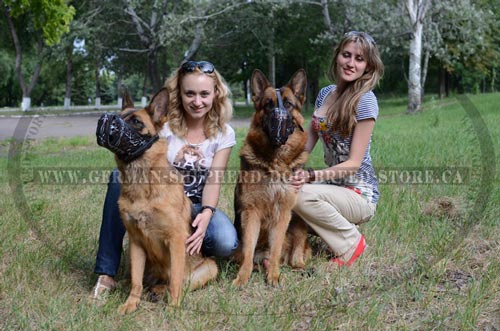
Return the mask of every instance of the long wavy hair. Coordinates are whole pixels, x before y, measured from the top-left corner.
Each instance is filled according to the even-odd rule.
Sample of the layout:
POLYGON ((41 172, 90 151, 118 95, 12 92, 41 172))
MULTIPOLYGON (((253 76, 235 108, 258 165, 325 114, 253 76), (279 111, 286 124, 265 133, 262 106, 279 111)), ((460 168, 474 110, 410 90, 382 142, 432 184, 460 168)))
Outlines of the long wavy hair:
POLYGON ((366 93, 373 90, 383 75, 384 67, 377 47, 372 37, 366 33, 353 31, 345 34, 335 49, 328 73, 328 78, 333 82, 338 82, 339 69, 337 63, 337 58, 347 44, 353 42, 359 45, 363 53, 367 66, 363 75, 356 80, 347 84, 341 88, 337 87, 334 93, 336 97, 334 101, 327 111, 327 121, 333 124, 334 129, 344 136, 349 136, 352 132, 357 123, 356 118, 357 110, 360 98, 366 93))
POLYGON ((204 132, 207 138, 214 138, 218 132, 225 133, 225 124, 229 122, 232 117, 233 109, 230 97, 231 93, 227 84, 217 70, 211 73, 204 73, 198 67, 190 72, 185 72, 179 67, 166 81, 165 86, 169 92, 169 108, 167 118, 168 124, 171 130, 176 136, 183 137, 187 136, 187 127, 185 117, 185 112, 182 105, 181 88, 181 82, 184 76, 193 74, 198 75, 206 75, 210 77, 214 80, 215 90, 215 96, 213 102, 212 108, 207 114, 204 121, 204 132))

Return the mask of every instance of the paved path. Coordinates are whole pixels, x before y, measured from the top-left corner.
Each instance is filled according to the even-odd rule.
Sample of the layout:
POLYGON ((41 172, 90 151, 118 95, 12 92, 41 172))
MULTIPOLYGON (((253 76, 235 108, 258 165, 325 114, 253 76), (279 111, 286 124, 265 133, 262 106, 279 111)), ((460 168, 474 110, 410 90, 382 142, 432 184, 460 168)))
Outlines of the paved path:
MULTIPOLYGON (((30 129, 29 135, 30 139, 38 139, 50 137, 67 137, 95 135, 97 120, 101 114, 97 112, 96 113, 70 116, 48 116, 26 119, 22 119, 18 117, 0 117, 0 140, 11 138, 16 131, 16 137, 21 138, 27 134, 30 129)), ((248 127, 249 119, 232 119, 231 124, 234 128, 243 127, 248 127)))

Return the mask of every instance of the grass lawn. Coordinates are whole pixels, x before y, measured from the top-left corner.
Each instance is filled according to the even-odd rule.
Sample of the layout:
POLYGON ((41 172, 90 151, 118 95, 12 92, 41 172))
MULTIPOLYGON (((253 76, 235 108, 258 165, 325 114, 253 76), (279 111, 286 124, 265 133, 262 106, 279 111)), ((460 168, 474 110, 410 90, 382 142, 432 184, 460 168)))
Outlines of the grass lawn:
MULTIPOLYGON (((266 285, 263 274, 254 272, 248 285, 240 290, 231 285, 238 267, 229 261, 218 261, 220 272, 216 281, 204 288, 186 295, 181 308, 170 307, 166 301, 155 304, 143 300, 137 312, 123 317, 116 312, 128 295, 129 288, 123 264, 118 288, 103 307, 96 307, 88 298, 96 277, 93 273, 100 222, 108 174, 115 165, 111 153, 97 146, 93 136, 62 139, 31 140, 17 146, 8 141, 0 142, 0 283, 0 330, 290 330, 498 330, 500 326, 500 229, 499 221, 500 183, 499 171, 500 130, 499 94, 469 96, 473 106, 455 98, 425 101, 423 113, 405 116, 405 99, 380 100, 380 116, 375 129, 372 146, 372 156, 380 181, 381 197, 374 220, 360 226, 369 246, 368 250, 351 269, 329 270, 326 255, 318 238, 311 238, 317 251, 307 265, 307 272, 298 272, 282 266, 281 287, 273 288, 266 285)), ((219 206, 231 216, 234 183, 227 179, 219 206)), ((238 170, 238 152, 247 129, 236 129, 238 143, 231 156, 229 170, 238 170)), ((322 167, 321 149, 316 147, 310 158, 309 166, 322 167)))

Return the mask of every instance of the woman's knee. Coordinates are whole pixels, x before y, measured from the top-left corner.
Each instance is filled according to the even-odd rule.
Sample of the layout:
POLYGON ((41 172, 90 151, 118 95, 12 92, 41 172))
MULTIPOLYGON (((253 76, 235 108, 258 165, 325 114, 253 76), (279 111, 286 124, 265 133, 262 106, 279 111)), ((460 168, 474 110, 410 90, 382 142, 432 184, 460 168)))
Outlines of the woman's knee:
POLYGON ((207 255, 211 255, 219 257, 228 257, 233 254, 238 246, 238 239, 235 227, 234 226, 226 215, 219 211, 218 210, 212 219, 207 230, 205 241, 205 248, 207 255))
POLYGON ((297 199, 292 211, 299 213, 310 208, 309 206, 315 199, 316 201, 316 197, 313 196, 313 193, 304 191, 302 189, 297 196, 297 199))

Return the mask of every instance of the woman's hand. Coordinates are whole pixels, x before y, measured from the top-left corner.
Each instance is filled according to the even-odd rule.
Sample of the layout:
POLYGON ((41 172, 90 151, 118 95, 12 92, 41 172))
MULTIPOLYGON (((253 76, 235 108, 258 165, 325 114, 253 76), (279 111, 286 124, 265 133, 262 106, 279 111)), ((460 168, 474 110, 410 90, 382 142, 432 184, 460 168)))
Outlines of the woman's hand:
POLYGON ((308 173, 303 169, 299 169, 290 177, 289 182, 289 184, 294 192, 299 192, 302 187, 307 181, 308 177, 308 173))
POLYGON ((195 228, 195 232, 188 238, 186 242, 187 248, 186 250, 189 255, 199 254, 201 250, 202 244, 205 236, 206 230, 211 219, 212 215, 212 211, 209 209, 204 209, 201 213, 197 214, 192 224, 193 228, 195 228))

